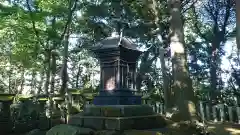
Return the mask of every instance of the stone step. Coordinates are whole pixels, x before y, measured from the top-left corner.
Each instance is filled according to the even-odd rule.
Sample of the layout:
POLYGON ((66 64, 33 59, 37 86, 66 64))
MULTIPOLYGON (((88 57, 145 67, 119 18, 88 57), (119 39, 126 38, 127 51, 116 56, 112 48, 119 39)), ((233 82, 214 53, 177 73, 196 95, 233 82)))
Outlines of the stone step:
POLYGON ((151 115, 141 116, 121 117, 111 117, 91 116, 85 116, 78 115, 71 117, 68 124, 69 124, 82 127, 89 128, 97 130, 122 130, 137 129, 141 130, 155 128, 162 128, 166 126, 166 122, 164 118, 160 115, 151 115))
POLYGON ((153 108, 151 106, 147 105, 122 105, 110 106, 112 105, 101 106, 89 105, 85 107, 83 116, 95 116, 112 117, 123 117, 138 116, 153 115, 154 113, 153 108))

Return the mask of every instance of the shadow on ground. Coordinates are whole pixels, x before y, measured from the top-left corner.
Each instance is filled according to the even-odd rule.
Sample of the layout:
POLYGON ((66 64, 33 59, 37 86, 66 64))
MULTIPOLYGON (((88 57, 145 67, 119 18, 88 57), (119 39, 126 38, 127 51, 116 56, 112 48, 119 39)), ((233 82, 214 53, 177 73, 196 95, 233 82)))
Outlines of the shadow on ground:
POLYGON ((209 130, 210 131, 217 135, 240 135, 240 124, 227 123, 226 121, 225 123, 219 122, 220 123, 212 122, 208 122, 208 126, 209 130))

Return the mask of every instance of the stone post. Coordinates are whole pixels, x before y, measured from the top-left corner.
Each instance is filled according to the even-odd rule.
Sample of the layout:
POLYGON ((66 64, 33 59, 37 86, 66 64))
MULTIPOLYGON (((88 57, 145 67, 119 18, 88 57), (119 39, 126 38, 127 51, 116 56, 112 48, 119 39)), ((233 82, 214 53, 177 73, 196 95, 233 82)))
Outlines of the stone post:
POLYGON ((160 108, 160 114, 162 114, 163 115, 165 111, 164 107, 165 109, 165 107, 163 103, 161 103, 160 108))
POLYGON ((203 101, 201 101, 199 102, 200 106, 200 112, 202 120, 205 121, 205 117, 204 110, 203 101))
POLYGON ((224 122, 225 118, 224 105, 225 104, 220 104, 220 116, 221 122, 224 122))
POLYGON ((230 105, 228 108, 229 118, 229 122, 233 122, 233 112, 232 114, 233 109, 230 105))
POLYGON ((211 120, 210 109, 209 104, 206 104, 206 114, 207 120, 211 120))
POLYGON ((156 102, 156 113, 160 113, 160 109, 162 109, 160 107, 161 103, 160 102, 156 102))
POLYGON ((216 110, 217 108, 215 104, 212 108, 213 116, 213 117, 214 122, 217 122, 217 114, 216 110))
POLYGON ((237 112, 238 120, 238 124, 240 124, 240 107, 237 107, 237 112))

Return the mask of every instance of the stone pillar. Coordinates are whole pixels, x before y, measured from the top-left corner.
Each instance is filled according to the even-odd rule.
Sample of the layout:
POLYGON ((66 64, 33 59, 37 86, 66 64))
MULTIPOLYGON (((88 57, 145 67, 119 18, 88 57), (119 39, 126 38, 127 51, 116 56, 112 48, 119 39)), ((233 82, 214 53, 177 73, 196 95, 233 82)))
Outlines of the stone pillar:
POLYGON ((165 114, 165 108, 164 110, 165 107, 163 103, 161 103, 160 108, 160 114, 163 114, 161 115, 165 114))
POLYGON ((160 109, 161 103, 160 102, 156 102, 156 113, 160 113, 161 107, 160 109))
POLYGON ((143 104, 147 104, 145 99, 143 99, 142 102, 143 104))
POLYGON ((217 108, 215 104, 212 108, 213 116, 213 121, 216 122, 217 122, 217 108))
POLYGON ((225 115, 224 108, 224 104, 220 104, 220 121, 223 122, 225 121, 225 115))
POLYGON ((157 109, 156 102, 154 102, 155 103, 152 103, 153 110, 156 114, 157 113, 157 109))
POLYGON ((202 120, 203 121, 205 121, 205 117, 204 108, 203 101, 201 101, 199 102, 200 106, 200 112, 202 120))
POLYGON ((206 104, 206 116, 207 120, 211 120, 210 109, 209 104, 206 104))
POLYGON ((237 107, 237 112, 238 120, 238 124, 240 124, 240 107, 237 107))
POLYGON ((228 108, 229 118, 229 122, 233 122, 233 111, 232 113, 233 109, 230 105, 228 108))

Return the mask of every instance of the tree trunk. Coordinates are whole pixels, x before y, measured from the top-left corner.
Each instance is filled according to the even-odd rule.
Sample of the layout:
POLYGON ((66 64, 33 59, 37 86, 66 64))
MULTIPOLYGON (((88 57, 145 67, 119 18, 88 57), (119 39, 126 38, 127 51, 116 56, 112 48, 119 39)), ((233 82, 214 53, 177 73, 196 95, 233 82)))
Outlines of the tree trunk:
POLYGON ((38 83, 37 93, 35 94, 40 95, 42 89, 44 77, 44 70, 43 68, 40 74, 40 78, 41 76, 40 80, 39 85, 38 83))
POLYGON ((172 56, 173 72, 174 72, 173 77, 174 82, 173 87, 173 95, 171 98, 173 105, 171 108, 167 108, 167 110, 171 110, 172 114, 173 112, 172 119, 175 121, 182 121, 180 120, 189 121, 197 120, 196 105, 197 98, 195 97, 187 65, 187 59, 185 49, 184 35, 183 28, 183 22, 181 12, 181 0, 169 0, 171 20, 170 21, 170 47, 172 52, 172 56))
POLYGON ((164 56, 164 54, 165 52, 163 48, 161 51, 160 49, 160 57, 161 67, 163 79, 163 83, 164 97, 164 102, 165 108, 171 108, 172 104, 171 101, 170 97, 171 99, 171 90, 169 86, 170 84, 169 77, 168 75, 166 66, 164 56))
POLYGON ((45 67, 46 75, 45 90, 45 94, 49 94, 49 90, 48 92, 49 88, 50 79, 51 67, 51 52, 49 48, 46 53, 47 53, 46 58, 46 63, 45 61, 46 69, 45 67))
POLYGON ((9 80, 8 85, 8 92, 11 93, 12 93, 12 88, 13 90, 12 84, 13 86, 12 79, 12 75, 13 71, 12 66, 10 61, 10 68, 8 76, 8 82, 9 80))
POLYGON ((54 93, 55 86, 55 82, 56 70, 56 58, 55 54, 52 54, 51 70, 52 74, 51 75, 51 82, 50 93, 54 93))
POLYGON ((33 68, 32 74, 32 78, 30 86, 31 86, 31 93, 34 94, 35 94, 36 86, 36 74, 37 74, 35 70, 33 68))
POLYGON ((236 24, 237 32, 236 41, 238 50, 240 50, 240 1, 239 0, 235 0, 236 4, 236 9, 235 7, 236 13, 236 20, 237 18, 236 24))
POLYGON ((21 72, 21 80, 20 89, 18 93, 21 94, 22 94, 24 87, 25 80, 24 75, 25 75, 25 71, 24 67, 22 67, 21 72))
POLYGON ((61 95, 65 95, 63 94, 66 93, 65 98, 66 103, 67 107, 66 110, 67 108, 66 122, 68 122, 68 120, 70 113, 71 107, 70 94, 68 90, 68 84, 67 86, 68 80, 67 66, 68 54, 68 49, 69 43, 68 39, 69 41, 70 31, 69 29, 70 25, 67 30, 66 34, 64 38, 64 51, 63 60, 62 75, 61 77, 62 81, 62 85, 60 91, 61 89, 60 93, 61 95))
POLYGON ((78 88, 79 88, 79 84, 81 73, 81 68, 79 63, 76 79, 76 83, 75 87, 78 88))
MULTIPOLYGON (((217 66, 218 68, 217 61, 217 49, 220 43, 217 42, 218 39, 216 37, 214 41, 213 39, 212 45, 211 52, 210 70, 210 77, 211 89, 210 94, 211 100, 214 100, 216 98, 217 84, 217 66)), ((216 34, 217 36, 217 33, 216 34)))
POLYGON ((157 56, 156 54, 153 58, 149 59, 150 53, 148 50, 147 52, 145 52, 141 60, 141 62, 139 70, 137 75, 136 88, 139 92, 140 90, 142 85, 142 81, 148 79, 146 78, 145 78, 144 74, 150 71, 148 70, 151 69, 151 66, 154 60, 156 60, 157 56))

